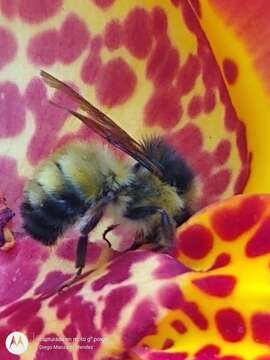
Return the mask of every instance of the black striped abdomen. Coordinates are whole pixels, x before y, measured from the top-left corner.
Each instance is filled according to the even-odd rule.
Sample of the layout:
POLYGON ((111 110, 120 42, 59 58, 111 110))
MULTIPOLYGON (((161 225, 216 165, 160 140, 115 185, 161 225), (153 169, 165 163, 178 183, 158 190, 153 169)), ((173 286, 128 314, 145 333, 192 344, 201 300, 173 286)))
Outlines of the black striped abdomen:
POLYGON ((71 142, 58 149, 52 156, 45 161, 36 169, 33 179, 29 181, 25 189, 24 196, 24 200, 21 209, 25 230, 34 238, 47 245, 53 244, 59 236, 63 234, 68 227, 76 222, 80 216, 84 215, 91 205, 101 198, 107 190, 118 188, 120 183, 125 183, 130 173, 130 169, 128 165, 121 160, 117 158, 101 145, 97 143, 71 142))
MULTIPOLYGON (((60 191, 51 192, 46 188, 46 184, 40 184, 35 180, 32 181, 32 186, 34 182, 34 190, 30 188, 25 193, 25 197, 21 207, 21 212, 23 219, 23 227, 31 236, 46 245, 50 245, 56 242, 57 238, 63 234, 68 227, 75 223, 78 218, 84 214, 90 205, 83 197, 79 189, 61 174, 63 181, 63 185, 60 191), (42 199, 41 201, 31 201, 32 191, 38 192, 42 199)), ((60 169, 57 170, 61 173, 60 169)))

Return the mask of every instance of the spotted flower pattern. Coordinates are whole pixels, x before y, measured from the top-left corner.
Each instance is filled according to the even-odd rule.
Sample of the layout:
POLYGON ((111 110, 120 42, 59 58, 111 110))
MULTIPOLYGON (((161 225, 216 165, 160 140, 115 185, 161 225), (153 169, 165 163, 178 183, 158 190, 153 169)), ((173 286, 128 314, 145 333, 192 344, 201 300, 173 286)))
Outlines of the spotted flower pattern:
POLYGON ((269 358, 270 324, 268 280, 269 264, 269 196, 241 195, 222 202, 217 202, 244 191, 255 192, 268 191, 267 176, 263 175, 263 150, 267 151, 268 144, 261 141, 265 132, 266 96, 268 92, 266 27, 262 17, 270 8, 266 1, 247 1, 250 5, 245 7, 233 1, 191 0, 142 0, 123 2, 119 0, 55 0, 0 0, 0 142, 1 190, 16 215, 12 220, 12 229, 17 243, 7 251, 0 251, 0 353, 2 359, 94 359, 109 360, 118 359, 179 360, 183 359, 264 360, 269 358), (84 279, 60 295, 55 293, 56 289, 73 274, 76 237, 68 234, 53 248, 44 248, 22 231, 19 209, 24 185, 39 162, 62 144, 77 138, 91 140, 95 135, 63 111, 52 106, 48 100, 52 98, 72 107, 62 95, 47 88, 39 77, 39 69, 44 69, 71 84, 137 139, 152 134, 162 134, 176 150, 183 155, 196 174, 193 206, 199 212, 179 229, 173 252, 169 255, 143 250, 125 253, 110 249, 100 241, 105 222, 91 236, 84 279), (19 357, 7 352, 3 339, 14 329, 24 332, 30 341, 28 351, 19 357), (260 20, 258 27, 249 26, 254 12, 260 20), (260 30, 262 42, 258 42, 256 37, 260 30), (258 138, 254 139, 254 128, 258 133, 258 138), (58 349, 47 349, 56 344, 58 349))

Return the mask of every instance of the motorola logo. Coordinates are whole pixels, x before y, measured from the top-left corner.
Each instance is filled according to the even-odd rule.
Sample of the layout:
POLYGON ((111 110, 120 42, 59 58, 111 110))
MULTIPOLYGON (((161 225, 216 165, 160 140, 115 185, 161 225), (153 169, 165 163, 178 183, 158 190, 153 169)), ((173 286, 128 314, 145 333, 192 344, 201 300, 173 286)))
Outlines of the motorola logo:
POLYGON ((5 344, 7 349, 10 353, 18 355, 22 354, 27 350, 28 346, 28 340, 25 334, 24 334, 20 332, 12 332, 7 336, 5 344))

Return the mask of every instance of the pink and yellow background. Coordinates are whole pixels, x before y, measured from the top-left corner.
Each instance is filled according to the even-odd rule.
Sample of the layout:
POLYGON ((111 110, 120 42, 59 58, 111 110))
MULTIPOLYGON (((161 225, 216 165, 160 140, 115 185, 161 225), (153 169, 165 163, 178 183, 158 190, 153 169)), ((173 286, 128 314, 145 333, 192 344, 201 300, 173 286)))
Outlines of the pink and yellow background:
MULTIPOLYGON (((268 0, 161 0, 43 0, 0 0, 0 163, 1 175, 0 190, 16 215, 10 226, 15 234, 16 245, 7 251, 0 251, 0 357, 5 360, 20 359, 73 359, 222 360, 270 360, 270 239, 270 195, 255 195, 269 192, 270 174, 267 161, 270 154, 269 130, 270 50, 268 23, 270 7, 268 0), (117 252, 117 233, 113 237, 115 250, 108 250, 99 237, 107 220, 91 235, 87 259, 86 276, 82 281, 62 294, 54 294, 59 285, 73 274, 76 239, 72 237, 61 239, 57 246, 48 249, 43 247, 22 232, 19 210, 24 184, 40 161, 62 144, 77 138, 92 140, 95 136, 75 119, 49 104, 49 97, 67 103, 62 95, 47 88, 39 77, 40 68, 74 85, 78 90, 137 139, 150 134, 161 134, 185 157, 196 173, 196 185, 194 193, 194 208, 200 211, 178 230, 175 253, 168 255, 141 250, 127 254, 117 252), (24 332, 29 338, 29 350, 20 356, 11 355, 5 348, 5 337, 14 330, 24 332), (52 351, 41 349, 40 345, 52 345, 41 339, 54 338, 87 338, 92 350, 77 349, 71 341, 57 342, 71 348, 52 351)), ((82 340, 76 345, 85 345, 82 340)))

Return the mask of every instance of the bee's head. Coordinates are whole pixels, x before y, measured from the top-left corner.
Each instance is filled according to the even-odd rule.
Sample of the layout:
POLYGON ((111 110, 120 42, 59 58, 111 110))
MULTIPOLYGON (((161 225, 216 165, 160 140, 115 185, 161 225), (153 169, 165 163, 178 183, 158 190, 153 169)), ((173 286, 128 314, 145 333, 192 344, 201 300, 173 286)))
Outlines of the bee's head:
MULTIPOLYGON (((143 144, 144 150, 147 155, 161 170, 163 176, 162 180, 171 186, 176 187, 178 195, 185 194, 189 190, 192 184, 194 177, 193 172, 184 159, 173 149, 165 142, 163 138, 159 137, 153 137, 153 138, 145 140, 143 144)), ((135 171, 138 166, 140 165, 135 165, 135 171)))

